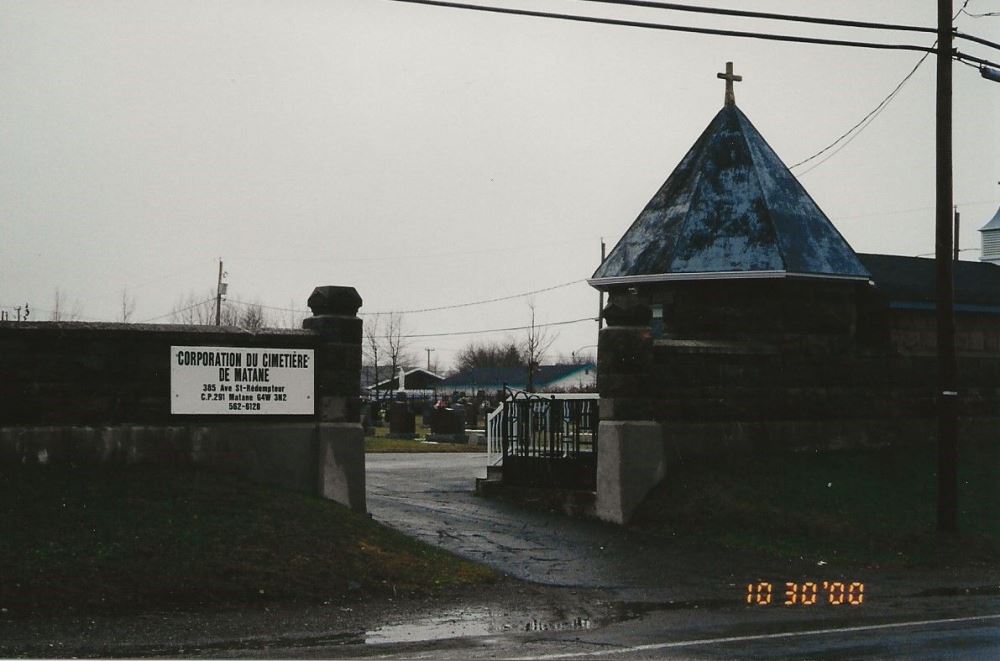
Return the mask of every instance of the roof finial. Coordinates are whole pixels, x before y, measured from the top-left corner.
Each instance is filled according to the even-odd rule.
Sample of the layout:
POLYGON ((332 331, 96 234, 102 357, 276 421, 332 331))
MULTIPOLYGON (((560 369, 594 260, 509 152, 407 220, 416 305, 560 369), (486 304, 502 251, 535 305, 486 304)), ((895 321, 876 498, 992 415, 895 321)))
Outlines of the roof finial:
POLYGON ((735 105, 735 97, 733 83, 742 81, 742 75, 733 75, 733 62, 726 62, 726 73, 717 73, 717 78, 726 80, 725 105, 735 105))

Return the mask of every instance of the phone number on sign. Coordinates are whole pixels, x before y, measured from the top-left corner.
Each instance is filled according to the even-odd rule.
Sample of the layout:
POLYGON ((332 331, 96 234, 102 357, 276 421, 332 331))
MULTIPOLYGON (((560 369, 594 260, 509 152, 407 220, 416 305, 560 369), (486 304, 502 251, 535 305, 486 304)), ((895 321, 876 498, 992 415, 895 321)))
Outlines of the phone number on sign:
POLYGON ((228 405, 229 410, 246 412, 259 411, 261 410, 261 404, 256 402, 230 402, 228 405))

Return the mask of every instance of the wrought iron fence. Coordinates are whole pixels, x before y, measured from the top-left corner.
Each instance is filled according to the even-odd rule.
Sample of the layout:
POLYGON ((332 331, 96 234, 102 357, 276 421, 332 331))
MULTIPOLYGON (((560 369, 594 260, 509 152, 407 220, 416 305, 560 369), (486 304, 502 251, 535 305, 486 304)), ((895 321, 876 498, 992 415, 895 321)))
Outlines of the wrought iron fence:
POLYGON ((498 410, 499 426, 504 482, 515 485, 530 486, 543 486, 592 490, 596 488, 596 462, 598 443, 598 399, 593 395, 582 398, 570 398, 511 391, 498 410))

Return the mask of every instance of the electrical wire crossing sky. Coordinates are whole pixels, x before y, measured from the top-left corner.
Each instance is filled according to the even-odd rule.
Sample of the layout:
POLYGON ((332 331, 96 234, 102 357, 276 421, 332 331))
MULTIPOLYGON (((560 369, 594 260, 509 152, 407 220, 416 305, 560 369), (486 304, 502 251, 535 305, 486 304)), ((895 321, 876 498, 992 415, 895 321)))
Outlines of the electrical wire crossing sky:
MULTIPOLYGON (((272 322, 295 326, 315 285, 350 285, 361 293, 366 320, 398 312, 416 358, 423 358, 417 338, 435 336, 433 358, 443 370, 468 342, 520 339, 531 313, 556 337, 551 358, 596 342, 597 292, 584 282, 599 265, 601 239, 614 246, 723 103, 722 66, 735 62, 740 106, 856 251, 916 255, 934 251, 934 57, 934 3, 875 3, 847 0, 815 9, 790 0, 647 2, 472 0, 464 3, 339 0, 335 3, 244 2, 238 10, 219 0, 133 5, 105 1, 0 3, 0 113, 8 130, 0 131, 0 311, 28 304, 34 319, 48 319, 56 308, 67 318, 169 322, 184 308, 213 305, 219 261, 224 260, 230 303, 260 303, 272 322)), ((1000 57, 995 2, 955 1, 954 186, 962 223, 959 245, 963 259, 978 259, 978 231, 1000 205, 1000 87, 979 72, 1000 57)))

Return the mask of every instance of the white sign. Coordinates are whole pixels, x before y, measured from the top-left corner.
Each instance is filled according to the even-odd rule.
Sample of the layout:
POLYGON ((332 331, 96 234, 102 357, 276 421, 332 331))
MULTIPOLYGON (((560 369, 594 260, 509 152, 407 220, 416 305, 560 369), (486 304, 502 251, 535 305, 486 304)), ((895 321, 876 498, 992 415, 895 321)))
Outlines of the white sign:
POLYGON ((314 350, 306 349, 239 347, 171 346, 170 351, 171 379, 171 414, 246 415, 310 415, 314 413, 314 350))

